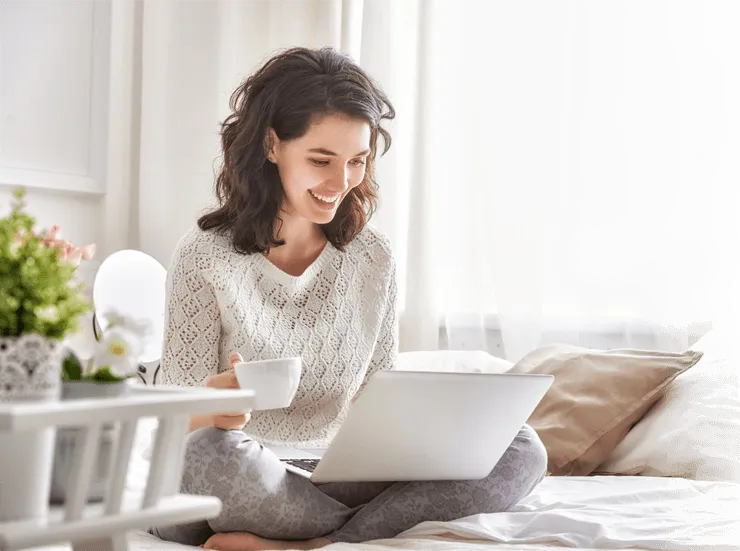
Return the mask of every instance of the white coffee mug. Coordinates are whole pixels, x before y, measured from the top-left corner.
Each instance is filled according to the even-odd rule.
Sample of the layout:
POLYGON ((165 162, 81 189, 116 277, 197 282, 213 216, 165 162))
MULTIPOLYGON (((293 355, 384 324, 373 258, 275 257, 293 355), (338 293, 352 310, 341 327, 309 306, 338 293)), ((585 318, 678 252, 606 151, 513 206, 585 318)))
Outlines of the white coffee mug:
POLYGON ((256 394, 254 410, 266 410, 289 407, 297 391, 301 376, 302 368, 302 362, 300 357, 292 357, 268 360, 259 360, 237 363, 234 367, 240 388, 254 390, 256 394))

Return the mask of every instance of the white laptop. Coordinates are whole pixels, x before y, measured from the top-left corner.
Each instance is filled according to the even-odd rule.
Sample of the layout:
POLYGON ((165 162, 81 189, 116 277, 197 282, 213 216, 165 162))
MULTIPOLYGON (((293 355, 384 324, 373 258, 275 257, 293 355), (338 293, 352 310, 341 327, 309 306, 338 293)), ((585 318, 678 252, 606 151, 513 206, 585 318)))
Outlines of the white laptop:
POLYGON ((455 373, 405 371, 388 371, 375 374, 350 409, 336 436, 326 450, 304 450, 270 447, 290 471, 309 478, 315 483, 350 481, 474 480, 487 477, 552 384, 554 377, 550 375, 455 373))

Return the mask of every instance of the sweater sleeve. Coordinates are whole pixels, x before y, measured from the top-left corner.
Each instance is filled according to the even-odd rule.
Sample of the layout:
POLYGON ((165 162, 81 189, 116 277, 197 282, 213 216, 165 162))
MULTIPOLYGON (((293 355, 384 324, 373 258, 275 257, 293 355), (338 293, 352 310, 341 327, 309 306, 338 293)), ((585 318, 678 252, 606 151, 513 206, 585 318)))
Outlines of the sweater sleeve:
POLYGON ((173 256, 173 261, 167 277, 167 285, 162 366, 163 384, 181 386, 203 386, 208 377, 217 373, 219 365, 219 346, 221 338, 221 319, 219 307, 213 286, 204 276, 202 268, 198 265, 196 248, 180 245, 173 256))
POLYGON ((385 371, 394 369, 397 363, 398 349, 398 326, 397 303, 397 288, 395 263, 391 260, 390 279, 384 316, 380 328, 379 334, 368 368, 361 386, 360 391, 365 387, 371 376, 379 371, 385 371))

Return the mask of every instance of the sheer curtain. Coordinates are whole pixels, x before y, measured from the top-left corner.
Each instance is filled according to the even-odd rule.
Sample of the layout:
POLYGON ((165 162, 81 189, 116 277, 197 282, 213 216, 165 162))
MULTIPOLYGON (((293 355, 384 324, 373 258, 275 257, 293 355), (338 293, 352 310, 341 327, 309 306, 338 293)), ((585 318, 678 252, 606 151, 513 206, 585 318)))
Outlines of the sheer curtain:
POLYGON ((111 121, 110 135, 114 144, 109 150, 109 194, 107 201, 109 250, 131 245, 150 253, 166 264, 177 241, 204 209, 212 203, 212 185, 219 158, 219 123, 227 116, 229 95, 247 75, 276 50, 295 45, 315 46, 330 45, 354 55, 359 53, 363 25, 362 0, 314 0, 310 1, 262 0, 139 0, 112 3, 111 121))
POLYGON ((114 2, 112 96, 121 103, 111 127, 108 210, 109 244, 140 247, 166 263, 178 238, 212 200, 213 169, 218 161, 218 122, 225 117, 231 90, 275 49, 296 45, 337 47, 355 57, 385 88, 399 113, 392 125, 393 148, 380 162, 381 206, 374 220, 393 240, 400 273, 401 343, 403 350, 447 348, 485 349, 513 360, 546 342, 681 350, 712 324, 732 322, 738 307, 739 255, 736 190, 740 179, 740 36, 735 31, 740 9, 734 1, 645 0, 614 3, 581 1, 369 0, 144 0, 140 2, 114 2))
MULTIPOLYGON (((378 79, 401 112, 393 125, 404 137, 395 144, 392 153, 382 160, 384 188, 395 189, 410 175, 416 87, 419 1, 371 0, 137 0, 129 2, 112 1, 109 140, 108 155, 108 194, 105 200, 106 249, 111 251, 130 246, 141 248, 166 264, 178 239, 194 222, 198 215, 213 202, 212 185, 219 160, 219 123, 228 115, 228 98, 237 85, 273 53, 291 46, 331 46, 351 55, 378 79)), ((400 236, 408 208, 397 208, 389 195, 377 222, 400 236)))
POLYGON ((734 29, 740 18, 740 6, 732 2, 671 1, 607 2, 445 2, 424 2, 426 27, 423 120, 414 143, 422 148, 407 220, 405 346, 409 348, 485 348, 514 361, 545 342, 565 342, 590 346, 626 346, 682 350, 711 325, 733 321, 738 304, 740 228, 736 215, 740 167, 740 37, 734 29))

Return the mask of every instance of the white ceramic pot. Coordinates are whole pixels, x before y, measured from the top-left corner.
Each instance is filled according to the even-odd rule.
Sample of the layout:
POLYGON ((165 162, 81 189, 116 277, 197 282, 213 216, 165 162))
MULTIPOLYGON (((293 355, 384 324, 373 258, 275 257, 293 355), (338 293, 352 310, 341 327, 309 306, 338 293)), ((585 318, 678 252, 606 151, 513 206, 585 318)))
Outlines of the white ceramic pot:
MULTIPOLYGON (((50 428, 36 431, 0 432, 0 518, 0 522, 37 519, 47 516, 55 435, 56 429, 50 428)), ((41 402, 60 399, 62 347, 59 343, 34 334, 26 334, 19 337, 0 337, 0 403, 41 402)))
MULTIPOLYGON (((59 504, 64 502, 67 492, 69 477, 72 469, 74 450, 80 436, 80 429, 64 427, 57 430, 50 498, 51 504, 59 504)), ((88 502, 100 501, 104 498, 107 487, 113 456, 117 441, 118 427, 112 424, 105 424, 102 428, 99 440, 97 458, 87 498, 88 502)), ((64 381, 62 385, 62 400, 70 400, 121 396, 129 391, 130 386, 126 381, 111 383, 98 383, 90 381, 64 381)))

